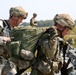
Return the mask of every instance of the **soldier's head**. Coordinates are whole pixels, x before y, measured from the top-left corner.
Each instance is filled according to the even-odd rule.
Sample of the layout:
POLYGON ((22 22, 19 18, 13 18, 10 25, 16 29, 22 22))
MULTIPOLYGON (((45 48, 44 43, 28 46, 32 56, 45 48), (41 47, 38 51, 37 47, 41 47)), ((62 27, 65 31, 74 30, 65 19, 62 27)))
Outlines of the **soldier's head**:
POLYGON ((27 18, 28 14, 21 6, 16 6, 18 7, 11 7, 9 11, 10 17, 15 16, 19 17, 23 17, 25 20, 27 18))
POLYGON ((37 15, 37 13, 33 13, 33 17, 36 17, 37 15))
POLYGON ((10 19, 12 24, 9 24, 13 26, 11 27, 17 26, 21 23, 22 23, 23 20, 27 18, 28 14, 21 6, 16 6, 18 7, 11 7, 9 11, 10 17, 10 19))
POLYGON ((71 18, 69 14, 56 14, 54 18, 55 25, 58 29, 58 30, 60 33, 61 37, 67 34, 69 30, 72 30, 74 28, 75 24, 74 20, 71 18))

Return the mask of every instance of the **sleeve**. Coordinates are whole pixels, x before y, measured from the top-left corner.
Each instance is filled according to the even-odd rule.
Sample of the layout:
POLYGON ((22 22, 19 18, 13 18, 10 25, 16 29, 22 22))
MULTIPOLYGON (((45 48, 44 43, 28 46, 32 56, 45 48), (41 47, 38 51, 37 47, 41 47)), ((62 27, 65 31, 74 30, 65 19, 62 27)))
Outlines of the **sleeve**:
POLYGON ((3 29, 3 22, 4 21, 0 20, 0 25, 3 29))
POLYGON ((41 49, 42 53, 48 58, 51 58, 49 59, 53 58, 56 51, 57 45, 57 35, 58 35, 56 30, 54 29, 51 29, 47 30, 45 34, 44 33, 40 40, 40 44, 39 42, 41 49))
POLYGON ((0 45, 6 45, 6 41, 1 38, 0 39, 0 45))
POLYGON ((6 37, 3 37, 3 28, 4 30, 3 22, 4 21, 0 20, 0 45, 2 45, 6 43, 4 39, 6 37))
POLYGON ((0 20, 0 33, 1 33, 4 27, 3 26, 3 22, 4 21, 0 20))

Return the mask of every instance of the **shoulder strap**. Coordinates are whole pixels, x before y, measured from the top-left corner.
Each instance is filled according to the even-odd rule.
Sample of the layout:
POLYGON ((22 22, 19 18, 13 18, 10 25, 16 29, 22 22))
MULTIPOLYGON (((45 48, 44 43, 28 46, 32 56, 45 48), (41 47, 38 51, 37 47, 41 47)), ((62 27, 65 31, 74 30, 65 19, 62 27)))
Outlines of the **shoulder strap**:
POLYGON ((3 27, 5 27, 7 25, 5 21, 1 19, 0 19, 3 23, 3 27))
POLYGON ((3 23, 3 27, 5 28, 5 26, 9 26, 7 27, 11 30, 10 26, 8 22, 8 20, 4 20, 0 19, 3 23))
POLYGON ((10 26, 8 22, 8 20, 3 20, 3 23, 4 27, 7 26, 9 26, 7 27, 11 30, 10 26))

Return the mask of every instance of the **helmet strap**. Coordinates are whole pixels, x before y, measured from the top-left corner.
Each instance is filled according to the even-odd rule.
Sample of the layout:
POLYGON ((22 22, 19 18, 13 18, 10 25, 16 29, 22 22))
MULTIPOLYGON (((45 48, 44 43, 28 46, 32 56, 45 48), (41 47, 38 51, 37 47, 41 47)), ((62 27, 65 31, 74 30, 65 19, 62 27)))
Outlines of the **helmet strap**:
POLYGON ((63 30, 57 29, 60 33, 60 37, 63 38, 62 33, 65 29, 65 28, 64 26, 63 30))
POLYGON ((16 20, 16 26, 18 21, 19 20, 16 20))

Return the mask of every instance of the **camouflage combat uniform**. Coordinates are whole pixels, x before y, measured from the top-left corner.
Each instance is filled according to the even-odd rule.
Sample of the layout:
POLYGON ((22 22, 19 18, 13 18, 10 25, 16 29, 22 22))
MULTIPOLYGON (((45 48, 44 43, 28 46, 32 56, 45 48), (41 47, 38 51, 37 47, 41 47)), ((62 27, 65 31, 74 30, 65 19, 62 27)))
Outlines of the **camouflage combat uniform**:
MULTIPOLYGON (((9 67, 11 67, 11 65, 13 65, 13 62, 11 62, 11 64, 7 64, 5 65, 5 63, 9 62, 10 63, 9 56, 8 56, 7 50, 8 48, 7 49, 6 42, 2 40, 4 42, 0 45, 1 48, 0 48, 0 52, 2 52, 0 53, 4 57, 3 59, 4 59, 4 62, 1 64, 4 65, 1 72, 1 75, 5 75, 3 74, 5 72, 6 75, 7 75, 7 73, 5 72, 5 69, 8 69, 8 74, 9 72, 13 74, 15 74, 16 73, 16 69, 14 68, 15 65, 14 66, 12 66, 12 68, 15 70, 10 72, 11 68, 9 69, 9 67), (4 67, 7 66, 4 70, 4 67), (4 72, 2 72, 3 70, 4 72), (8 59, 8 62, 7 59, 8 59), (5 59, 5 58, 7 58, 5 59), (7 65, 9 65, 7 66, 7 65), (10 66, 8 67, 8 66, 10 66)), ((3 21, 1 20, 1 22, 2 24, 1 24, 1 28, 3 24, 5 24, 5 27, 3 27, 3 31, 1 31, 1 36, 7 36, 8 38, 9 34, 11 31, 10 27, 9 27, 10 26, 8 20, 5 20, 3 21), (5 23, 6 23, 6 24, 5 23), (7 24, 8 24, 8 25, 7 24)))
MULTIPOLYGON (((31 69, 32 67, 31 75, 54 75, 54 73, 58 73, 62 66, 63 60, 62 62, 61 52, 62 48, 60 46, 60 42, 58 36, 58 28, 55 26, 48 28, 47 30, 42 33, 40 37, 37 44, 38 44, 37 49, 38 50, 36 58, 34 61, 34 62, 33 64, 31 59, 31 63, 32 63, 31 69)), ((16 36, 15 34, 16 38, 17 39, 13 38, 15 39, 14 42, 11 42, 12 44, 10 47, 13 45, 17 48, 15 49, 14 47, 14 51, 15 53, 18 49, 18 54, 20 54, 20 57, 23 58, 23 61, 19 60, 19 63, 16 59, 18 58, 14 58, 13 61, 14 59, 24 68, 26 68, 28 66, 27 63, 28 62, 24 63, 26 62, 24 61, 28 61, 28 59, 26 60, 26 55, 29 57, 28 53, 26 53, 26 49, 30 51, 31 50, 30 48, 32 48, 27 45, 30 43, 30 44, 36 41, 37 43, 36 38, 34 40, 34 37, 31 41, 29 38, 26 38, 27 36, 30 37, 32 36, 28 35, 30 36, 26 35, 28 36, 25 35, 28 34, 32 31, 29 31, 29 33, 24 33, 26 34, 22 33, 26 30, 24 28, 21 32, 21 35, 16 36), (22 37, 26 37, 25 38, 24 40, 22 37), (29 48, 24 48, 28 46, 29 48), (22 47, 22 49, 18 48, 21 47, 22 47), (18 41, 18 37, 19 36, 19 39, 18 41), (30 42, 27 41, 29 40, 30 42), (21 45, 19 44, 22 43, 21 45), (15 41, 16 39, 16 42, 15 41), (22 40, 24 41, 21 41, 22 40), (16 44, 13 44, 14 43, 16 44), (28 44, 25 44, 26 43, 28 44)), ((57 23, 63 26, 65 30, 65 27, 69 27, 71 30, 74 26, 74 22, 68 19, 68 18, 66 19, 65 17, 67 17, 67 15, 65 16, 65 14, 59 15, 57 14, 54 20, 54 22, 55 20, 57 25, 57 23)), ((37 32, 36 29, 34 29, 35 31, 36 32, 34 33, 36 35, 37 32)), ((12 50, 11 54, 14 54, 13 53, 13 48, 11 48, 12 50)), ((17 34, 19 33, 18 31, 17 34)), ((13 55, 9 55, 11 56, 13 55)), ((33 44, 32 45, 33 47, 33 44)))
POLYGON ((50 28, 46 30, 46 31, 42 36, 39 41, 37 51, 38 49, 38 51, 35 64, 31 66, 33 67, 32 68, 31 75, 54 75, 54 73, 58 73, 61 69, 63 65, 62 51, 64 46, 66 45, 62 44, 62 42, 60 42, 58 36, 59 36, 59 37, 63 38, 62 37, 62 34, 63 30, 66 30, 65 29, 65 27, 68 27, 69 29, 73 29, 75 25, 75 23, 74 22, 68 14, 57 14, 54 18, 55 26, 57 25, 57 22, 59 24, 64 28, 62 31, 59 32, 61 33, 60 36, 59 35, 58 32, 59 30, 57 27, 50 27, 50 28))
MULTIPOLYGON (((10 37, 10 33, 11 31, 14 27, 11 27, 9 21, 10 18, 12 18, 12 16, 17 16, 19 18, 19 17, 22 17, 23 19, 26 19, 28 14, 29 14, 20 6, 10 8, 9 13, 10 14, 10 18, 8 20, 0 20, 0 36, 6 36, 6 37, 10 37)), ((7 56, 6 57, 4 53, 8 52, 8 49, 6 44, 7 42, 5 40, 3 40, 3 38, 2 39, 0 39, 0 46, 3 48, 0 48, 0 52, 2 52, 2 53, 0 53, 0 54, 2 54, 3 57, 7 58, 7 60, 6 60, 6 64, 5 63, 3 69, 2 69, 2 74, 1 75, 5 75, 6 74, 6 75, 10 75, 10 74, 13 75, 16 74, 17 71, 16 71, 16 67, 14 68, 15 64, 12 62, 10 61, 10 58, 9 56, 8 53, 7 53, 7 56), (4 50, 4 49, 6 49, 4 50), (7 50, 5 51, 5 50, 7 50), (9 64, 10 63, 10 64, 9 64), (13 69, 13 70, 12 70, 13 69)), ((17 25, 16 25, 17 26, 17 25)))
POLYGON ((61 55, 60 56, 59 43, 57 38, 58 34, 56 28, 57 27, 52 27, 48 29, 42 36, 39 41, 38 52, 36 60, 36 64, 33 66, 32 67, 33 71, 32 69, 31 75, 43 75, 41 74, 46 75, 53 75, 53 72, 57 72, 55 73, 59 72, 59 63, 61 67, 62 58, 60 57, 61 55))

